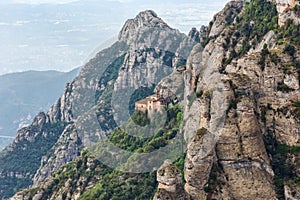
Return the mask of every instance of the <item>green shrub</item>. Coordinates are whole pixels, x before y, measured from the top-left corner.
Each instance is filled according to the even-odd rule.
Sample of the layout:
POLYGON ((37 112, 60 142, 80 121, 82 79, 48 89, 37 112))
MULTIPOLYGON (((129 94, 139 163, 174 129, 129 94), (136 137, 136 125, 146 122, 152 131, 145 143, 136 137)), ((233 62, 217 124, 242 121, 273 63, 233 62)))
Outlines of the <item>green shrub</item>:
MULTIPOLYGON (((233 24, 234 26, 232 30, 229 30, 229 36, 234 35, 235 39, 231 40, 230 44, 230 37, 225 39, 226 43, 222 44, 225 50, 232 49, 236 49, 236 45, 242 43, 242 48, 237 52, 232 50, 229 58, 225 58, 222 63, 224 69, 219 70, 222 72, 224 71, 226 65, 230 64, 233 59, 240 57, 244 55, 249 51, 251 47, 250 43, 254 45, 260 42, 266 33, 271 30, 275 30, 277 27, 278 18, 278 14, 276 8, 274 4, 264 0, 253 0, 245 5, 245 8, 239 17, 236 18, 236 24, 233 24)), ((264 48, 262 54, 267 54, 267 48, 264 48)), ((264 68, 263 64, 261 68, 264 68)))
POLYGON ((288 44, 284 47, 283 52, 291 56, 294 56, 295 52, 295 47, 292 45, 288 44))
POLYGON ((138 111, 135 111, 131 117, 131 118, 133 121, 134 122, 138 125, 143 126, 149 125, 150 123, 150 119, 148 117, 148 113, 146 112, 140 111, 136 110, 138 111))
POLYGON ((280 59, 276 53, 271 53, 270 56, 271 63, 272 62, 276 64, 280 62, 280 59))
POLYGON ((277 89, 278 91, 287 92, 293 91, 293 89, 289 88, 285 83, 281 82, 279 84, 278 82, 277 89))

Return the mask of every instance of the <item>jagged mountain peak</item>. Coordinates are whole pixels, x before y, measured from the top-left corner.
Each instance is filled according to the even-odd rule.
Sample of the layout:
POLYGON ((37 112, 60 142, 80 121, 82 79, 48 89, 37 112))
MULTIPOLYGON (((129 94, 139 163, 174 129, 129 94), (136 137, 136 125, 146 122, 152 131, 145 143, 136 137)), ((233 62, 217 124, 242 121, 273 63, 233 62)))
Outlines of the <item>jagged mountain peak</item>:
POLYGON ((163 29, 168 28, 166 29, 171 29, 162 19, 158 17, 158 16, 154 11, 150 10, 146 10, 141 12, 133 19, 130 19, 126 21, 124 25, 119 34, 119 40, 127 42, 130 41, 138 35, 141 30, 145 30, 153 28, 163 29))
POLYGON ((146 21, 147 19, 148 18, 152 18, 150 17, 158 18, 158 15, 152 10, 147 10, 143 11, 139 12, 139 13, 136 17, 135 19, 144 18, 146 21))
POLYGON ((194 27, 193 27, 188 34, 189 37, 193 39, 195 39, 193 40, 199 42, 200 40, 200 32, 194 27))

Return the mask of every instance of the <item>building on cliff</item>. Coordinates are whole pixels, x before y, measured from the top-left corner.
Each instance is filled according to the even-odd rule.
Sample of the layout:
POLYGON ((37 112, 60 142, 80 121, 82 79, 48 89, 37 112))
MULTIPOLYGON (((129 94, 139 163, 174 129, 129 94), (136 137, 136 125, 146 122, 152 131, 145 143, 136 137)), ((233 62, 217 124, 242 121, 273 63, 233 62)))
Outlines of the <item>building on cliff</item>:
POLYGON ((165 103, 164 99, 157 94, 153 94, 153 95, 146 97, 146 98, 136 102, 135 105, 135 110, 144 111, 142 112, 148 111, 148 113, 156 112, 160 112, 161 111, 164 106, 165 108, 166 103, 165 103))

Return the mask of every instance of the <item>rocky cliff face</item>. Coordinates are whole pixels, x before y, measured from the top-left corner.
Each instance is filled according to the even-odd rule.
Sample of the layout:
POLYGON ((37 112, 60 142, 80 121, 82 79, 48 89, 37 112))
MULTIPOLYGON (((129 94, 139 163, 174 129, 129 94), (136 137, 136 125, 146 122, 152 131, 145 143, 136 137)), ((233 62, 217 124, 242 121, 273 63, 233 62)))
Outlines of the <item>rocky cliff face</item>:
MULTIPOLYGON (((228 46, 239 43, 244 38, 238 33, 232 36, 232 31, 240 31, 235 29, 249 8, 243 7, 242 2, 235 1, 229 3, 223 11, 216 15, 216 19, 211 23, 207 33, 210 40, 203 49, 200 44, 195 46, 191 52, 185 70, 182 74, 184 79, 185 91, 184 130, 187 143, 184 172, 185 181, 184 192, 181 192, 174 197, 174 192, 159 187, 159 191, 156 195, 163 199, 174 199, 181 198, 181 194, 186 193, 186 199, 299 199, 296 171, 300 168, 293 160, 297 160, 299 149, 298 117, 295 112, 295 102, 299 92, 299 76, 294 67, 290 72, 284 71, 294 58, 299 62, 297 58, 299 46, 293 45, 291 54, 284 51, 284 46, 278 42, 279 38, 273 31, 268 32, 246 53, 238 55, 230 55, 228 61, 228 46), (221 24, 229 18, 226 13, 231 13, 233 23, 226 27, 221 24), (280 170, 288 170, 288 173, 284 173, 280 170)), ((248 18, 248 23, 255 19, 248 18)), ((256 6, 264 6, 262 2, 256 6)), ((251 6, 258 2, 252 1, 251 6)), ((248 41, 251 45, 251 35, 248 41)), ((163 183, 158 177, 159 183, 163 183)), ((268 3, 264 5, 272 5, 268 3)))
POLYGON ((298 4, 300 3, 295 1, 297 0, 277 0, 275 1, 277 10, 279 14, 278 21, 278 23, 281 27, 282 26, 286 23, 287 19, 291 19, 295 22, 293 23, 299 24, 299 16, 297 16, 293 10, 293 8, 298 4))

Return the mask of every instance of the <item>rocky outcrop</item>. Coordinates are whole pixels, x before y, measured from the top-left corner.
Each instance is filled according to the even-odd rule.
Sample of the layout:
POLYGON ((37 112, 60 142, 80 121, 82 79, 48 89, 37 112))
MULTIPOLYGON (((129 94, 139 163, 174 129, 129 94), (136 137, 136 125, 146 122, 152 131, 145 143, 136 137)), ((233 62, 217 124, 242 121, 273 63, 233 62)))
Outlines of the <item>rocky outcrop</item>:
MULTIPOLYGON (((27 126, 30 124, 35 116, 39 111, 49 109, 50 105, 57 100, 57 99, 61 94, 66 83, 75 78, 79 71, 79 67, 69 72, 64 73, 55 71, 31 71, 15 73, 0 76, 1 103, 0 107, 1 111, 0 118, 0 135, 6 135, 15 137, 18 130, 27 126), (18 102, 19 105, 27 105, 25 106, 17 106, 12 102, 18 102)), ((2 139, 0 141, 0 149, 3 150, 7 146, 13 142, 13 138, 2 139)))
POLYGON ((173 165, 171 161, 165 161, 165 162, 157 171, 157 181, 159 182, 158 189, 153 199, 156 200, 162 200, 166 199, 175 200, 182 200, 186 199, 185 193, 183 187, 181 171, 174 165, 173 165))
POLYGON ((288 20, 292 20, 292 21, 295 25, 299 25, 300 23, 300 18, 299 14, 298 14, 292 10, 288 10, 286 11, 281 14, 280 15, 279 22, 278 22, 280 26, 282 26, 286 24, 288 20))
POLYGON ((197 130, 192 139, 189 143, 187 149, 187 154, 185 162, 185 169, 184 173, 186 182, 185 186, 185 190, 189 196, 193 199, 207 199, 207 193, 203 190, 208 183, 210 172, 212 168, 214 162, 215 156, 215 136, 207 131, 204 127, 201 129, 197 130), (194 175, 197 174, 197 176, 194 175))
POLYGON ((171 28, 152 11, 147 10, 138 14, 135 19, 131 19, 126 22, 119 35, 119 40, 125 42, 130 45, 130 49, 125 56, 124 63, 118 75, 114 88, 115 91, 126 88, 132 88, 135 90, 142 86, 145 87, 150 87, 157 84, 161 79, 169 75, 180 61, 183 62, 188 58, 188 53, 195 44, 199 38, 199 33, 195 30, 191 31, 188 37, 176 30, 171 28))
POLYGON ((191 29, 188 35, 191 39, 198 43, 200 42, 200 36, 201 38, 200 33, 201 35, 200 31, 198 31, 195 27, 191 29))
MULTIPOLYGON (((186 108, 185 113, 186 119, 186 133, 185 137, 188 141, 185 168, 185 180, 187 181, 185 189, 189 196, 194 199, 205 199, 209 198, 224 199, 258 199, 276 199, 276 195, 273 184, 273 178, 274 174, 262 139, 262 131, 256 117, 255 112, 256 106, 254 100, 240 99, 234 112, 230 109, 235 100, 236 91, 239 87, 243 88, 243 84, 247 81, 235 83, 236 72, 231 76, 229 70, 227 75, 220 74, 218 69, 221 64, 222 66, 223 50, 221 45, 222 41, 220 37, 208 44, 203 51, 199 48, 198 52, 201 56, 193 56, 198 54, 192 52, 189 59, 191 72, 186 74, 185 80, 186 86, 186 90, 189 94, 193 93, 192 89, 203 94, 200 98, 186 104, 192 106, 186 108), (201 130, 201 127, 205 127, 209 131, 212 142, 192 139, 197 137, 197 128, 201 130), (203 59, 199 63, 192 62, 193 57, 203 59), (201 146, 211 144, 205 147, 205 157, 201 151, 201 146), (232 88, 228 82, 230 79, 237 88, 232 88), (215 184, 220 181, 224 181, 223 186, 215 184), (219 170, 213 171, 212 169, 215 164, 219 170), (197 160, 197 162, 191 162, 191 160, 197 160), (200 174, 196 177, 192 174, 200 174), (222 192, 212 191, 215 189, 222 192), (198 108, 198 113, 194 110, 198 108), (192 131, 188 127, 193 127, 192 131), (192 120, 189 116, 193 116, 192 120), (194 156, 198 154, 202 156, 194 156), (268 193, 264 193, 267 189, 268 193), (198 80, 194 77, 199 77, 198 80)), ((251 70, 256 69, 239 63, 239 67, 248 67, 250 80, 256 77, 251 77, 251 70)))
POLYGON ((282 26, 286 24, 287 20, 292 20, 294 24, 299 25, 300 23, 300 16, 293 10, 297 4, 298 5, 299 5, 299 1, 293 0, 274 0, 271 2, 276 3, 276 7, 278 14, 278 22, 279 26, 282 26))
POLYGON ((276 0, 276 5, 278 13, 280 14, 295 7, 296 3, 296 0, 276 0))
MULTIPOLYGON (((30 131, 30 128, 29 130, 25 128, 26 129, 21 129, 17 134, 16 139, 15 139, 13 144, 7 148, 9 151, 13 149, 15 145, 25 140, 31 142, 34 140, 38 133, 36 131, 35 133, 30 131)), ((50 123, 49 117, 43 112, 40 112, 34 119, 32 123, 32 126, 37 128, 40 132, 45 125, 50 123)))
POLYGON ((65 128, 63 132, 60 136, 56 143, 52 148, 52 152, 49 157, 45 156, 42 158, 40 167, 35 174, 34 178, 33 179, 33 186, 37 186, 40 182, 44 181, 46 178, 50 176, 53 171, 58 169, 59 167, 64 165, 71 161, 75 160, 80 153, 82 146, 81 140, 78 134, 74 125, 75 124, 70 124, 65 128))
MULTIPOLYGON (((157 15, 154 11, 148 10, 147 11, 141 12, 133 19, 130 19, 125 22, 125 24, 121 30, 119 34, 118 40, 126 42, 129 46, 135 43, 139 40, 142 39, 145 41, 147 41, 143 39, 147 39, 149 38, 144 38, 144 35, 140 33, 153 28, 157 28, 161 30, 171 30, 171 29, 160 17, 159 19, 157 15)), ((148 44, 152 44, 150 40, 148 44)))
POLYGON ((174 71, 174 72, 160 81, 157 85, 155 89, 155 93, 159 94, 162 98, 166 99, 168 98, 172 98, 171 100, 178 102, 180 102, 182 101, 184 97, 183 94, 184 86, 183 77, 181 73, 177 71, 174 71))
POLYGON ((231 1, 225 5, 225 9, 224 7, 221 12, 217 13, 214 17, 214 19, 210 28, 209 35, 209 37, 214 37, 219 35, 224 29, 226 25, 232 23, 235 17, 239 14, 243 7, 243 1, 238 0, 236 1, 231 1))
POLYGON ((53 122, 57 122, 64 121, 68 122, 72 121, 73 116, 72 115, 72 106, 70 101, 71 97, 72 85, 73 84, 67 83, 66 88, 62 96, 63 97, 60 97, 50 109, 48 113, 49 115, 50 120, 53 122))
POLYGON ((54 124, 50 122, 49 116, 42 112, 35 117, 35 118, 31 126, 22 129, 18 131, 16 138, 12 144, 1 154, 0 165, 0 179, 2 184, 0 184, 0 195, 2 200, 13 194, 13 188, 24 187, 33 183, 33 177, 35 173, 42 158, 42 156, 48 154, 50 149, 54 144, 57 139, 64 129, 67 123, 56 123, 54 124))
POLYGON ((247 199, 276 199, 276 195, 273 186, 273 179, 274 173, 270 165, 270 161, 263 142, 262 133, 258 124, 254 111, 254 104, 246 98, 243 98, 237 105, 236 111, 229 111, 224 127, 217 143, 217 154, 219 161, 222 166, 225 175, 228 179, 227 183, 230 189, 231 196, 234 198, 239 199, 247 197, 247 199), (256 181, 252 181, 254 177, 256 181), (263 191, 269 191, 264 193, 263 191))
POLYGON ((155 49, 147 49, 141 48, 141 49, 130 52, 125 56, 124 65, 121 71, 119 72, 118 77, 114 86, 114 90, 117 91, 123 89, 133 88, 135 90, 142 86, 146 87, 150 87, 155 84, 163 78, 168 75, 173 71, 172 64, 172 60, 174 57, 174 53, 170 52, 167 52, 157 48, 155 49))

